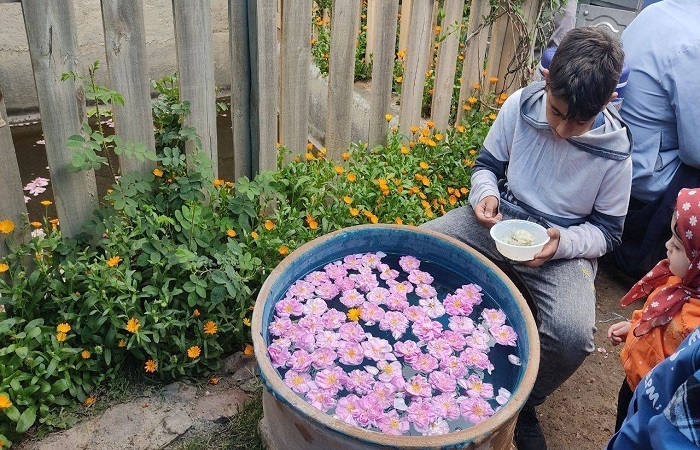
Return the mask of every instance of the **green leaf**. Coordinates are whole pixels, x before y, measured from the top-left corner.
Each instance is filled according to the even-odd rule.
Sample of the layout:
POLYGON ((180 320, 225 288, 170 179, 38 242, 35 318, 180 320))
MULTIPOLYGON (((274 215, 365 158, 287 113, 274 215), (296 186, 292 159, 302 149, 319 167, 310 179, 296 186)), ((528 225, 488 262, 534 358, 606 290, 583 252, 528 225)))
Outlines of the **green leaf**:
POLYGON ((23 433, 27 431, 34 423, 36 419, 36 415, 37 407, 34 405, 32 405, 23 412, 20 416, 18 422, 17 420, 16 432, 23 433))
POLYGON ((63 392, 68 389, 70 384, 68 380, 64 379, 59 379, 61 380, 58 380, 52 385, 51 390, 51 394, 56 395, 57 395, 63 392))
POLYGON ((15 352, 19 357, 23 359, 27 357, 29 348, 25 346, 26 347, 20 347, 15 350, 15 352))

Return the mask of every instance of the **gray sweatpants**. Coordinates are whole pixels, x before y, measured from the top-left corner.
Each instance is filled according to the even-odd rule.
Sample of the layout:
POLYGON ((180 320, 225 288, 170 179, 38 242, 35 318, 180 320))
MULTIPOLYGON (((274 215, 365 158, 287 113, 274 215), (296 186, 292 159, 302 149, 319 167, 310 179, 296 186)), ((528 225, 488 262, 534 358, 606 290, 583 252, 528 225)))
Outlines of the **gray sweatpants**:
MULTIPOLYGON (((473 247, 500 266, 504 266, 517 274, 528 288, 534 300, 539 318, 539 333, 541 345, 541 356, 538 376, 527 404, 535 406, 539 405, 577 369, 594 349, 595 315, 595 305, 596 299, 594 283, 597 267, 597 261, 585 259, 553 260, 536 269, 507 261, 497 250, 488 229, 479 224, 470 205, 450 211, 445 215, 421 226, 458 239, 473 247)), ((505 219, 521 219, 539 222, 536 218, 508 207, 507 202, 501 201, 500 210, 505 219)))

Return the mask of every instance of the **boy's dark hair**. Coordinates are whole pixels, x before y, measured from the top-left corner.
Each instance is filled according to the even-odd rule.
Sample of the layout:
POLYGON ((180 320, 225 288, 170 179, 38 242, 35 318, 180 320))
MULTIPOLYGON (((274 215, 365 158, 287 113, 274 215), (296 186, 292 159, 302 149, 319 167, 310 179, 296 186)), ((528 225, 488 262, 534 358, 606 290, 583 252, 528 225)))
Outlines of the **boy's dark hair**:
POLYGON ((566 34, 553 57, 549 68, 548 93, 567 103, 568 109, 565 119, 581 121, 588 121, 597 115, 607 103, 616 88, 624 62, 624 54, 620 40, 600 27, 574 28, 566 34))

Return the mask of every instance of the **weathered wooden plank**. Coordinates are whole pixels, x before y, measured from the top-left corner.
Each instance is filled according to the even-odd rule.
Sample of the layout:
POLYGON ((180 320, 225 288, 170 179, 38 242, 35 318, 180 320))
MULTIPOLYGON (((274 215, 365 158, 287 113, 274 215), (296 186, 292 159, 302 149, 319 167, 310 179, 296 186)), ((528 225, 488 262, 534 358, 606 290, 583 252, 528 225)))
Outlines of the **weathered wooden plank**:
POLYGON ((229 0, 229 35, 231 59, 231 112, 233 147, 233 174, 220 174, 224 179, 232 176, 234 180, 244 176, 251 178, 253 174, 253 168, 251 142, 251 119, 250 100, 251 76, 248 17, 249 5, 249 0, 229 0))
POLYGON ((452 96, 454 88, 454 79, 459 49, 460 28, 465 0, 445 0, 445 16, 442 23, 442 33, 448 36, 441 42, 438 52, 438 59, 435 78, 433 100, 431 110, 432 119, 437 130, 445 130, 448 125, 452 96))
MULTIPOLYGON (((145 26, 142 0, 101 0, 105 40, 105 50, 110 78, 111 88, 121 93, 124 99, 124 105, 114 105, 113 113, 116 133, 128 141, 144 144, 150 150, 155 151, 155 141, 153 127, 150 92, 150 85, 147 72, 145 26)), ((121 173, 136 171, 147 172, 154 168, 156 163, 146 160, 142 162, 135 158, 128 158, 124 154, 120 158, 121 173)))
POLYGON ((278 121, 278 91, 279 81, 276 21, 277 0, 249 0, 249 40, 251 60, 251 132, 253 171, 272 170, 276 168, 278 121))
POLYGON ((360 15, 360 0, 333 0, 331 24, 331 43, 329 67, 328 113, 326 131, 326 145, 330 158, 339 159, 341 154, 348 148, 351 141, 351 127, 352 123, 349 105, 351 105, 353 98, 355 54, 360 15))
MULTIPOLYGON (((185 120, 185 125, 194 127, 201 138, 201 150, 212 159, 215 177, 218 173, 218 163, 216 121, 216 100, 212 46, 211 7, 210 0, 191 1, 185 0, 173 0, 173 7, 176 50, 181 101, 189 101, 191 112, 185 120)), ((196 148, 193 142, 188 142, 186 148, 189 158, 196 148)))
POLYGON ((420 124, 423 93, 425 78, 425 70, 429 56, 428 48, 432 32, 431 26, 432 20, 432 12, 434 0, 414 0, 411 15, 410 30, 402 88, 400 115, 400 129, 408 135, 411 126, 420 124))
POLYGON ((80 133, 83 107, 78 104, 84 102, 84 92, 80 83, 71 80, 61 81, 62 74, 78 70, 78 51, 73 2, 69 0, 57 0, 50 2, 39 0, 22 0, 25 24, 38 98, 54 196, 63 235, 74 236, 79 233, 84 222, 89 219, 98 202, 94 171, 70 172, 72 154, 67 148, 67 137, 80 133))
POLYGON ((396 39, 398 6, 398 0, 382 0, 375 8, 376 17, 374 22, 377 31, 375 35, 371 91, 369 127, 369 148, 385 144, 388 123, 385 119, 385 115, 388 111, 391 100, 396 39))
POLYGON ((482 0, 472 0, 471 3, 468 24, 467 39, 465 43, 462 76, 462 82, 460 88, 460 94, 457 111, 457 122, 461 123, 464 112, 463 106, 474 90, 473 85, 482 83, 482 74, 488 42, 489 29, 485 24, 484 17, 488 15, 490 11, 490 7, 489 3, 482 0))
MULTIPOLYGON (((0 87, 0 184, 3 188, 3 192, 0 196, 0 221, 9 220, 15 224, 14 236, 18 236, 22 233, 21 229, 27 222, 27 213, 19 170, 7 115, 2 87, 0 87)), ((0 257, 7 255, 7 249, 5 245, 5 235, 0 235, 0 257)))
POLYGON ((399 51, 407 49, 408 45, 408 40, 410 28, 410 19, 413 1, 414 0, 402 0, 401 7, 401 15, 400 19, 399 42, 399 51))
POLYGON ((311 60, 311 52, 310 48, 311 30, 310 19, 312 0, 285 0, 283 15, 281 51, 281 95, 280 118, 280 142, 291 152, 291 156, 303 154, 306 150, 306 145, 308 137, 309 97, 308 71, 311 60))

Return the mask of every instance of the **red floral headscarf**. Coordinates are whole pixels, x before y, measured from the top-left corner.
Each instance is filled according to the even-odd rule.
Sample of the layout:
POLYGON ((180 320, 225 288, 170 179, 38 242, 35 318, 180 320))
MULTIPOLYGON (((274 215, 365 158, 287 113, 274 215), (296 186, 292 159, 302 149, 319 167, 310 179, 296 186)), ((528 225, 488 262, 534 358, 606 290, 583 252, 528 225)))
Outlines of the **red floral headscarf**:
MULTIPOLYGON (((682 189, 678 194, 675 213, 677 234, 690 261, 689 271, 680 282, 665 287, 656 294, 652 303, 644 309, 640 323, 634 329, 634 336, 640 336, 646 334, 655 327, 664 325, 671 321, 682 307, 684 303, 692 297, 700 297, 700 189, 682 189)), ((621 305, 626 306, 640 298, 647 297, 654 289, 665 284, 672 275, 669 266, 669 260, 666 258, 660 262, 638 282, 630 290, 621 300, 621 305)))

